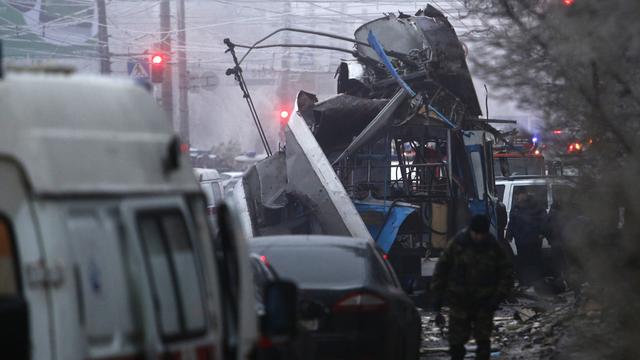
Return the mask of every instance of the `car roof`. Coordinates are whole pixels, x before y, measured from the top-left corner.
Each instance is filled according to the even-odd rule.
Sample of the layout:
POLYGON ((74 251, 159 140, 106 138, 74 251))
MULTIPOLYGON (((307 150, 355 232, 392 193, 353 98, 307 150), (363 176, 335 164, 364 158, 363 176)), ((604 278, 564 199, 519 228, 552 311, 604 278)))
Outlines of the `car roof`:
POLYGON ((193 171, 197 179, 201 182, 219 180, 223 179, 222 178, 220 174, 217 170, 213 169, 201 168, 194 168, 193 171))
POLYGON ((496 185, 507 184, 507 183, 516 184, 540 184, 549 183, 548 179, 544 178, 526 178, 524 179, 500 180, 496 180, 496 185))
POLYGON ((265 246, 306 246, 310 245, 319 246, 347 246, 357 248, 365 248, 372 240, 366 239, 340 236, 320 235, 276 235, 274 236, 265 236, 250 238, 248 242, 250 247, 265 246))
POLYGON ((191 171, 187 154, 177 154, 176 138, 168 117, 157 105, 150 94, 130 80, 81 75, 43 74, 11 74, 0 80, 0 157, 9 158, 22 168, 34 194, 60 195, 65 194, 116 194, 131 193, 198 192, 199 188, 191 171), (179 157, 179 168, 169 170, 166 160, 174 156, 179 157))

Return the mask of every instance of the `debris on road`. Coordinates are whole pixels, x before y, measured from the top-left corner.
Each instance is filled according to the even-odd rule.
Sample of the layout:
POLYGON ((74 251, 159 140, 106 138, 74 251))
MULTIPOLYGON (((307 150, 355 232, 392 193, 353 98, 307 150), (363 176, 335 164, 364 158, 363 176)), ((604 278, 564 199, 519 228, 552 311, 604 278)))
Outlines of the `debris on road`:
MULTIPOLYGON (((492 338, 492 358, 501 359, 545 359, 554 353, 558 343, 564 332, 560 330, 563 329, 576 312, 576 304, 572 292, 552 297, 534 296, 528 293, 526 296, 518 295, 512 303, 503 305, 494 318, 494 332, 492 338)), ((422 313, 423 321, 423 339, 421 351, 421 359, 448 359, 448 343, 446 337, 448 332, 445 328, 445 336, 441 335, 440 330, 434 322, 435 314, 428 312, 422 313)), ((467 351, 472 358, 476 345, 472 339, 467 346, 467 351)), ((591 310, 596 308, 595 304, 583 308, 591 310)))

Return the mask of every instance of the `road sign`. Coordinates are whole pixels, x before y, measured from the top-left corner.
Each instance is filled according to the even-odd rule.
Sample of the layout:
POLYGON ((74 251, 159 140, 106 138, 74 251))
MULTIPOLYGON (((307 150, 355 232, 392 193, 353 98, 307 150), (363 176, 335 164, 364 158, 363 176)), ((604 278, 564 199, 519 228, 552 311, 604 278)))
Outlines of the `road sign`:
POLYGON ((150 80, 149 71, 149 62, 145 59, 134 58, 130 58, 127 63, 128 74, 132 79, 137 80, 143 80, 148 81, 150 80))

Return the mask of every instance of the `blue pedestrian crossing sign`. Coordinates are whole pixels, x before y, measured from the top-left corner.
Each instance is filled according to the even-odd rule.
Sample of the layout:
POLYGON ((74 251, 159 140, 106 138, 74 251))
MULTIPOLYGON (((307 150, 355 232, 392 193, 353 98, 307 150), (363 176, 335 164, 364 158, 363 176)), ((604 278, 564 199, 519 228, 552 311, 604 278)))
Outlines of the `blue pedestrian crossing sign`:
POLYGON ((137 80, 141 80, 150 81, 149 62, 145 59, 134 58, 130 58, 127 63, 128 74, 132 79, 137 80))

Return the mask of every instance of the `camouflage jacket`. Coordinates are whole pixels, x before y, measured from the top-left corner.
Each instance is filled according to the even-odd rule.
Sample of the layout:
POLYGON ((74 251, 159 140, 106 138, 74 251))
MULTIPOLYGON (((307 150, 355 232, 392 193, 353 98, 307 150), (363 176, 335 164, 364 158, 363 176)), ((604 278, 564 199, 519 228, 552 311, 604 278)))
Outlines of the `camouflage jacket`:
POLYGON ((473 244, 468 231, 464 230, 457 235, 448 245, 441 255, 432 278, 431 286, 437 308, 445 298, 450 306, 463 307, 467 309, 480 309, 495 310, 500 302, 510 295, 513 285, 513 271, 510 259, 503 249, 491 234, 482 244, 473 244))

